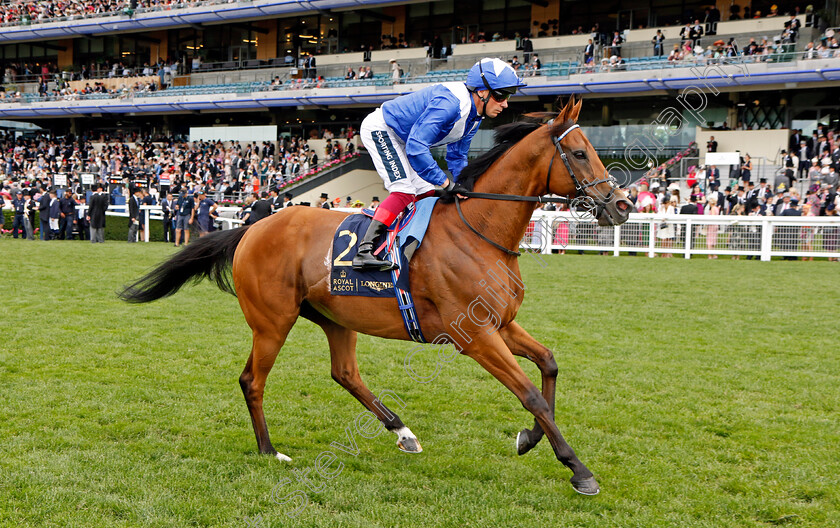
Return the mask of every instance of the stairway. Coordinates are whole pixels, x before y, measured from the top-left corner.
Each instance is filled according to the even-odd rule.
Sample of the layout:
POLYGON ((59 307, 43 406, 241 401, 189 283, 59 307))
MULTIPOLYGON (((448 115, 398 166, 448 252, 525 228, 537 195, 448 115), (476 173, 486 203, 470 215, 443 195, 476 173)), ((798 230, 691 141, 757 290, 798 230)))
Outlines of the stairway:
POLYGON ((365 151, 346 161, 341 162, 319 172, 313 176, 307 179, 284 186, 279 188, 279 195, 290 191, 295 197, 301 194, 323 185, 348 173, 355 170, 375 170, 372 159, 365 151))

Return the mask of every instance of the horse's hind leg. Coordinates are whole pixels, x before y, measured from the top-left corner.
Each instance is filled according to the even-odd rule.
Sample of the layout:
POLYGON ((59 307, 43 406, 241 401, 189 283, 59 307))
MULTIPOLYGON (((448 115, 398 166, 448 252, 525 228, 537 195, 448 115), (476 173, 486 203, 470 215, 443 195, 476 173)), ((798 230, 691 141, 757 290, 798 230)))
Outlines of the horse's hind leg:
POLYGON ((343 327, 325 318, 311 318, 323 329, 327 336, 329 344, 331 357, 331 372, 333 379, 341 385, 378 418, 385 428, 398 436, 397 445, 403 451, 411 453, 420 453, 422 449, 415 435, 406 427, 398 416, 387 408, 380 400, 376 398, 366 386, 361 378, 356 357, 356 349, 357 335, 355 331, 343 327))
MULTIPOLYGON (((542 394, 550 409, 550 414, 553 420, 555 413, 555 403, 556 381, 558 370, 556 362, 551 351, 531 336, 518 323, 512 322, 500 330, 500 334, 508 347, 514 355, 527 358, 536 364, 542 375, 542 394)), ((524 429, 517 435, 516 444, 518 454, 523 455, 536 446, 545 433, 536 418, 532 429, 524 429)))
POLYGON ((271 332, 254 330, 252 351, 239 380, 250 414, 260 453, 273 455, 282 461, 290 461, 290 458, 276 451, 271 443, 263 409, 263 396, 267 377, 275 361, 276 357, 297 317, 296 313, 289 321, 284 321, 285 324, 271 332))

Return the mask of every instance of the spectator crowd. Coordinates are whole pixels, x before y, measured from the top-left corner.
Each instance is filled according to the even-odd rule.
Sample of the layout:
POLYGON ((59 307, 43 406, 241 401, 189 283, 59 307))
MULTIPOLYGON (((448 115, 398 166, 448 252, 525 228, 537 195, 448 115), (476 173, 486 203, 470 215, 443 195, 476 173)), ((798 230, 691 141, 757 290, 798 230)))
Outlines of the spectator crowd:
MULTIPOLYGON (((207 198, 223 204, 240 203, 249 196, 259 197, 261 192, 271 188, 276 192, 325 168, 356 155, 353 129, 349 128, 337 136, 327 129, 321 138, 326 140, 323 152, 315 152, 302 137, 288 137, 275 142, 241 144, 237 141, 225 143, 200 141, 191 143, 168 137, 134 137, 118 138, 100 137, 96 144, 88 137, 55 137, 40 135, 30 138, 15 138, 11 135, 0 135, 0 207, 11 208, 18 195, 34 204, 53 191, 57 191, 56 204, 74 200, 77 205, 87 192, 100 183, 110 190, 110 204, 118 203, 120 197, 130 204, 136 188, 143 189, 143 204, 158 205, 167 193, 195 196, 203 192, 207 198), (90 174, 93 184, 82 185, 82 174, 90 174), (66 185, 55 186, 56 175, 67 181, 66 185)), ((51 232, 57 239, 67 235, 57 222, 51 232)), ((56 214, 64 218, 65 211, 55 210, 56 214)))
POLYGON ((7 24, 26 25, 37 22, 48 22, 56 19, 75 20, 87 17, 101 16, 113 14, 134 14, 137 10, 152 11, 159 11, 187 7, 197 4, 218 3, 230 3, 230 0, 167 0, 48 0, 35 2, 30 0, 8 0, 0 4, 0 22, 7 24))

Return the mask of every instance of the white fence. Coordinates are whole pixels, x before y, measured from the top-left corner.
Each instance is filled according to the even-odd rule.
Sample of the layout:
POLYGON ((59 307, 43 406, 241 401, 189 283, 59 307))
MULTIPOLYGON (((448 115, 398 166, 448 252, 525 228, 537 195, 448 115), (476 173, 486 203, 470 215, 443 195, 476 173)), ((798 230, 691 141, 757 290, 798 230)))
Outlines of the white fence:
POLYGON ((622 253, 646 253, 650 258, 660 254, 681 255, 688 259, 693 255, 751 255, 766 261, 776 256, 840 258, 840 217, 742 216, 707 215, 669 215, 633 213, 624 225, 600 227, 594 219, 567 213, 537 211, 534 216, 521 245, 522 249, 549 253, 563 251, 593 251, 606 252, 616 256, 622 253))
MULTIPOLYGON (((766 261, 774 257, 823 257, 840 258, 840 217, 750 216, 708 215, 671 215, 632 213, 629 220, 622 225, 601 227, 594 218, 567 212, 536 211, 520 245, 521 249, 547 254, 562 251, 592 251, 605 252, 617 256, 623 253, 646 253, 650 258, 658 255, 681 255, 688 259, 693 255, 741 255, 754 256, 766 261)), ((218 207, 217 211, 222 229, 229 229, 243 224, 235 215, 240 209, 236 207, 218 207)), ((140 235, 142 240, 149 242, 149 218, 162 219, 161 206, 141 206, 147 216, 144 232, 140 235)), ((108 216, 128 217, 127 213, 108 211, 108 216)), ((355 209, 342 209, 347 212, 358 212, 355 209)))

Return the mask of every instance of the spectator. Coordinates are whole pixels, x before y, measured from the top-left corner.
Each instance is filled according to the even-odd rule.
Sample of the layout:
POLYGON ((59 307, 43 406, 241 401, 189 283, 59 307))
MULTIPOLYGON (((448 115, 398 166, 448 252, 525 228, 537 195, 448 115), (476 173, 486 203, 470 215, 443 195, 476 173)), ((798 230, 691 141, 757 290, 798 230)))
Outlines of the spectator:
POLYGON ((48 215, 49 219, 48 222, 49 236, 48 240, 54 240, 58 237, 60 214, 60 203, 57 197, 57 192, 54 188, 49 191, 49 204, 48 215))
POLYGON ((268 192, 262 192, 260 200, 255 201, 251 207, 250 215, 248 219, 251 224, 255 223, 271 215, 271 205, 268 199, 268 192))
POLYGON ((704 33, 703 27, 698 19, 696 19, 693 25, 691 25, 689 34, 691 42, 692 48, 696 48, 699 44, 700 40, 704 33))
POLYGON ((35 213, 38 208, 38 203, 35 199, 35 190, 30 190, 29 194, 25 194, 25 205, 26 213, 24 217, 24 232, 25 230, 27 240, 34 240, 35 213))
POLYGON ((129 220, 127 242, 132 243, 137 242, 139 226, 140 226, 140 215, 141 213, 140 206, 142 202, 143 194, 142 189, 138 187, 134 189, 133 196, 130 196, 128 202, 129 220))
POLYGON ((396 84, 400 83, 401 78, 403 74, 402 69, 397 62, 395 58, 390 60, 391 77, 394 83, 396 84))
POLYGON ((529 34, 525 34, 521 41, 521 46, 523 53, 523 61, 525 65, 529 65, 533 51, 533 44, 531 40, 529 34))
POLYGON ((190 229, 194 220, 194 201, 193 197, 182 190, 177 201, 177 206, 178 216, 176 220, 175 233, 175 247, 179 247, 183 241, 185 245, 189 243, 190 233, 190 229))
POLYGON ((587 44, 584 50, 584 64, 589 64, 593 62, 594 58, 594 52, 595 48, 594 47, 593 40, 589 39, 587 44))
POLYGON ((623 39, 618 31, 614 31, 614 34, 611 41, 611 54, 615 56, 621 56, 621 48, 623 41, 623 39))
MULTIPOLYGON (((708 215, 721 215, 721 208, 719 204, 718 191, 713 191, 706 196, 705 213, 708 215)), ((717 248, 717 237, 719 229, 718 224, 710 223, 705 227, 706 231, 706 244, 708 250, 713 250, 717 248)), ((714 254, 709 254, 708 259, 716 259, 719 257, 714 254)))
MULTIPOLYGON (((664 248, 672 248, 676 235, 674 223, 664 220, 658 224, 655 237, 661 241, 664 248)), ((667 216, 672 216, 676 214, 676 198, 672 198, 665 204, 663 213, 667 216)), ((669 258, 673 257, 673 254, 667 253, 662 253, 660 257, 669 258)))
POLYGON ((684 27, 682 27, 679 34, 680 36, 682 46, 684 46, 692 40, 692 34, 693 32, 691 23, 686 23, 684 27))
POLYGON ((305 65, 306 69, 307 78, 312 79, 317 79, 316 57, 314 54, 310 54, 306 59, 305 65))
POLYGON ((715 165, 711 165, 709 169, 706 172, 706 191, 718 191, 720 184, 720 171, 715 165))
POLYGON ((214 221, 217 216, 215 212, 218 206, 218 204, 210 198, 208 198, 204 190, 200 190, 198 193, 198 200, 196 217, 199 230, 199 237, 205 236, 214 230, 214 221))
POLYGON ((40 240, 51 240, 50 219, 51 196, 50 193, 44 192, 38 201, 38 208, 40 228, 40 240))
POLYGON ((73 230, 76 223, 76 203, 72 192, 66 189, 63 195, 59 202, 60 215, 59 230, 58 238, 62 240, 72 240, 74 237, 73 230))
POLYGON ((680 44, 674 44, 673 48, 669 54, 667 60, 670 61, 678 61, 683 59, 683 53, 679 45, 680 44))
POLYGON ((662 57, 664 54, 664 44, 665 37, 661 30, 657 30, 656 35, 652 38, 653 48, 653 55, 657 57, 662 57))
POLYGON ((695 215, 700 214, 697 202, 697 194, 692 194, 689 198, 689 202, 681 207, 679 211, 679 215, 695 215))
POLYGON ((92 195, 87 213, 87 218, 90 225, 90 238, 92 243, 104 243, 105 213, 109 205, 108 195, 104 191, 104 186, 100 183, 95 186, 95 191, 92 195))
POLYGON ((439 34, 435 34, 432 44, 432 58, 437 59, 441 59, 442 52, 443 46, 443 42, 439 34))
POLYGON ((714 136, 710 136, 710 138, 708 142, 707 143, 707 152, 717 152, 718 144, 719 143, 715 140, 714 136))
POLYGON ((331 207, 327 193, 321 193, 317 207, 319 207, 325 209, 330 209, 331 207))
POLYGON ((751 177, 751 172, 753 168, 751 158, 749 154, 745 154, 744 161, 741 166, 741 170, 740 175, 741 181, 746 184, 750 181, 751 177))
POLYGON ((171 193, 167 193, 160 201, 163 217, 163 230, 164 242, 169 243, 173 242, 172 238, 173 221, 172 223, 173 203, 173 196, 171 193))
MULTIPOLYGON (((19 233, 25 237, 24 222, 26 202, 20 189, 15 192, 15 197, 12 201, 12 205, 14 217, 13 218, 12 232, 13 238, 17 239, 19 233)), ((2 215, 2 208, 0 205, 0 215, 2 215)), ((2 201, 2 197, 0 197, 0 201, 2 201)))

